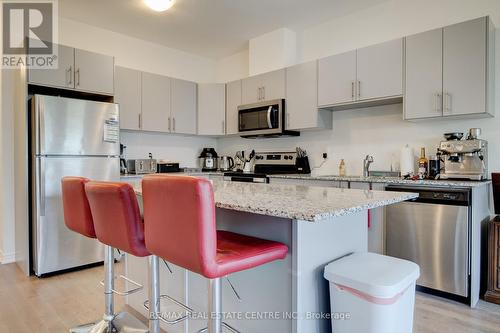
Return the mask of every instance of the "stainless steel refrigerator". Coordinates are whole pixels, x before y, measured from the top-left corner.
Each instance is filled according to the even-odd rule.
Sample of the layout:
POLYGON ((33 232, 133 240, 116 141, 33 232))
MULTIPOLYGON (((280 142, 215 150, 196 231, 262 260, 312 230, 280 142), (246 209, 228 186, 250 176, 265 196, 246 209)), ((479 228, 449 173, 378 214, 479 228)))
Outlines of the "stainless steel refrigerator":
POLYGON ((34 95, 31 99, 30 135, 31 147, 31 217, 31 266, 37 276, 87 265, 103 261, 103 250, 98 241, 84 237, 68 229, 64 223, 61 192, 61 179, 65 176, 81 176, 96 180, 118 181, 120 168, 119 157, 119 110, 117 104, 41 95, 34 95))

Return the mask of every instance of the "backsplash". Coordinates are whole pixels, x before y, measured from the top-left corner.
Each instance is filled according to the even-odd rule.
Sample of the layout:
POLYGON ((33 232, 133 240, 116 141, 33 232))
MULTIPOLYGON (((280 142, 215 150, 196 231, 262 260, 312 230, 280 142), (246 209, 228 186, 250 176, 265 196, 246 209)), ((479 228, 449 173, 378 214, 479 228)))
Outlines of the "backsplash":
POLYGON ((171 134, 167 134, 151 132, 135 132, 122 130, 120 134, 122 143, 127 146, 125 153, 125 158, 129 159, 142 158, 148 158, 148 153, 152 153, 155 159, 167 159, 173 161, 180 162, 181 166, 186 167, 197 167, 197 159, 203 147, 216 147, 216 139, 204 137, 186 136, 171 134))
POLYGON ((402 114, 402 104, 333 112, 333 129, 311 132, 302 132, 299 137, 290 137, 263 139, 243 139, 238 137, 222 138, 217 139, 217 152, 226 154, 245 149, 256 149, 257 151, 292 150, 299 146, 307 150, 311 163, 312 173, 317 175, 338 174, 338 168, 341 158, 346 161, 346 174, 351 175, 362 175, 362 160, 368 154, 375 158, 370 170, 390 170, 392 165, 395 170, 399 170, 400 149, 406 144, 413 148, 415 156, 420 152, 420 147, 425 147, 428 155, 434 155, 439 142, 443 140, 443 133, 457 131, 466 133, 470 127, 481 127, 483 131, 481 138, 489 141, 489 172, 500 170, 500 157, 496 153, 500 148, 500 117, 480 119, 436 119, 413 122, 404 121, 402 114), (322 152, 328 153, 328 160, 319 168, 323 161, 322 152))

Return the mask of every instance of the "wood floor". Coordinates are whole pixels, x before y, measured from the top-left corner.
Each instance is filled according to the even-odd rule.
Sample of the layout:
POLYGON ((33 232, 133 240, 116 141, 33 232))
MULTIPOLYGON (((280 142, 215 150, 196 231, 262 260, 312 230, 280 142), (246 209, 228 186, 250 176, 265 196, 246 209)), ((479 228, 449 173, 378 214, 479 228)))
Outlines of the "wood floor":
MULTIPOLYGON (((77 272, 65 274, 43 279, 25 277, 15 264, 0 265, 0 333, 65 333, 69 328, 101 318, 103 311, 103 303, 102 290, 99 283, 103 275, 103 268, 99 267, 77 272)), ((417 293, 414 333, 500 333, 500 306, 481 301, 477 309, 471 309, 464 305, 417 293)), ((116 296, 116 310, 124 308, 124 302, 122 298, 116 296)), ((117 263, 117 274, 121 268, 117 263)), ((128 307, 127 311, 136 313, 128 307)))

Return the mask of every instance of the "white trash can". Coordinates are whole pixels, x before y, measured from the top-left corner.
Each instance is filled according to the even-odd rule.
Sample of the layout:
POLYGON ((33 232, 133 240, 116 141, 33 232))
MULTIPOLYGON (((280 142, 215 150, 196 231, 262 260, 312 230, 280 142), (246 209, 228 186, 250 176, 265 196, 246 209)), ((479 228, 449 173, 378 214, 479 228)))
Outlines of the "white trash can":
POLYGON ((419 265, 409 261, 371 253, 355 253, 339 259, 325 266, 324 276, 330 283, 330 295, 332 319, 332 333, 411 333, 413 328, 413 320, 415 296, 415 284, 420 275, 419 265))

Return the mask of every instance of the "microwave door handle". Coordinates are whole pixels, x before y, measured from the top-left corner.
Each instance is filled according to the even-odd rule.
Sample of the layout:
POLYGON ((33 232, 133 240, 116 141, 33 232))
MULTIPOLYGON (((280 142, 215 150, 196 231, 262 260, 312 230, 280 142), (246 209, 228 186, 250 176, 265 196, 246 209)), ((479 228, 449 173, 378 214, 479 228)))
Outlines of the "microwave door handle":
POLYGON ((269 129, 270 129, 274 128, 272 126, 271 118, 272 106, 269 106, 269 108, 267 112, 267 121, 269 129))

